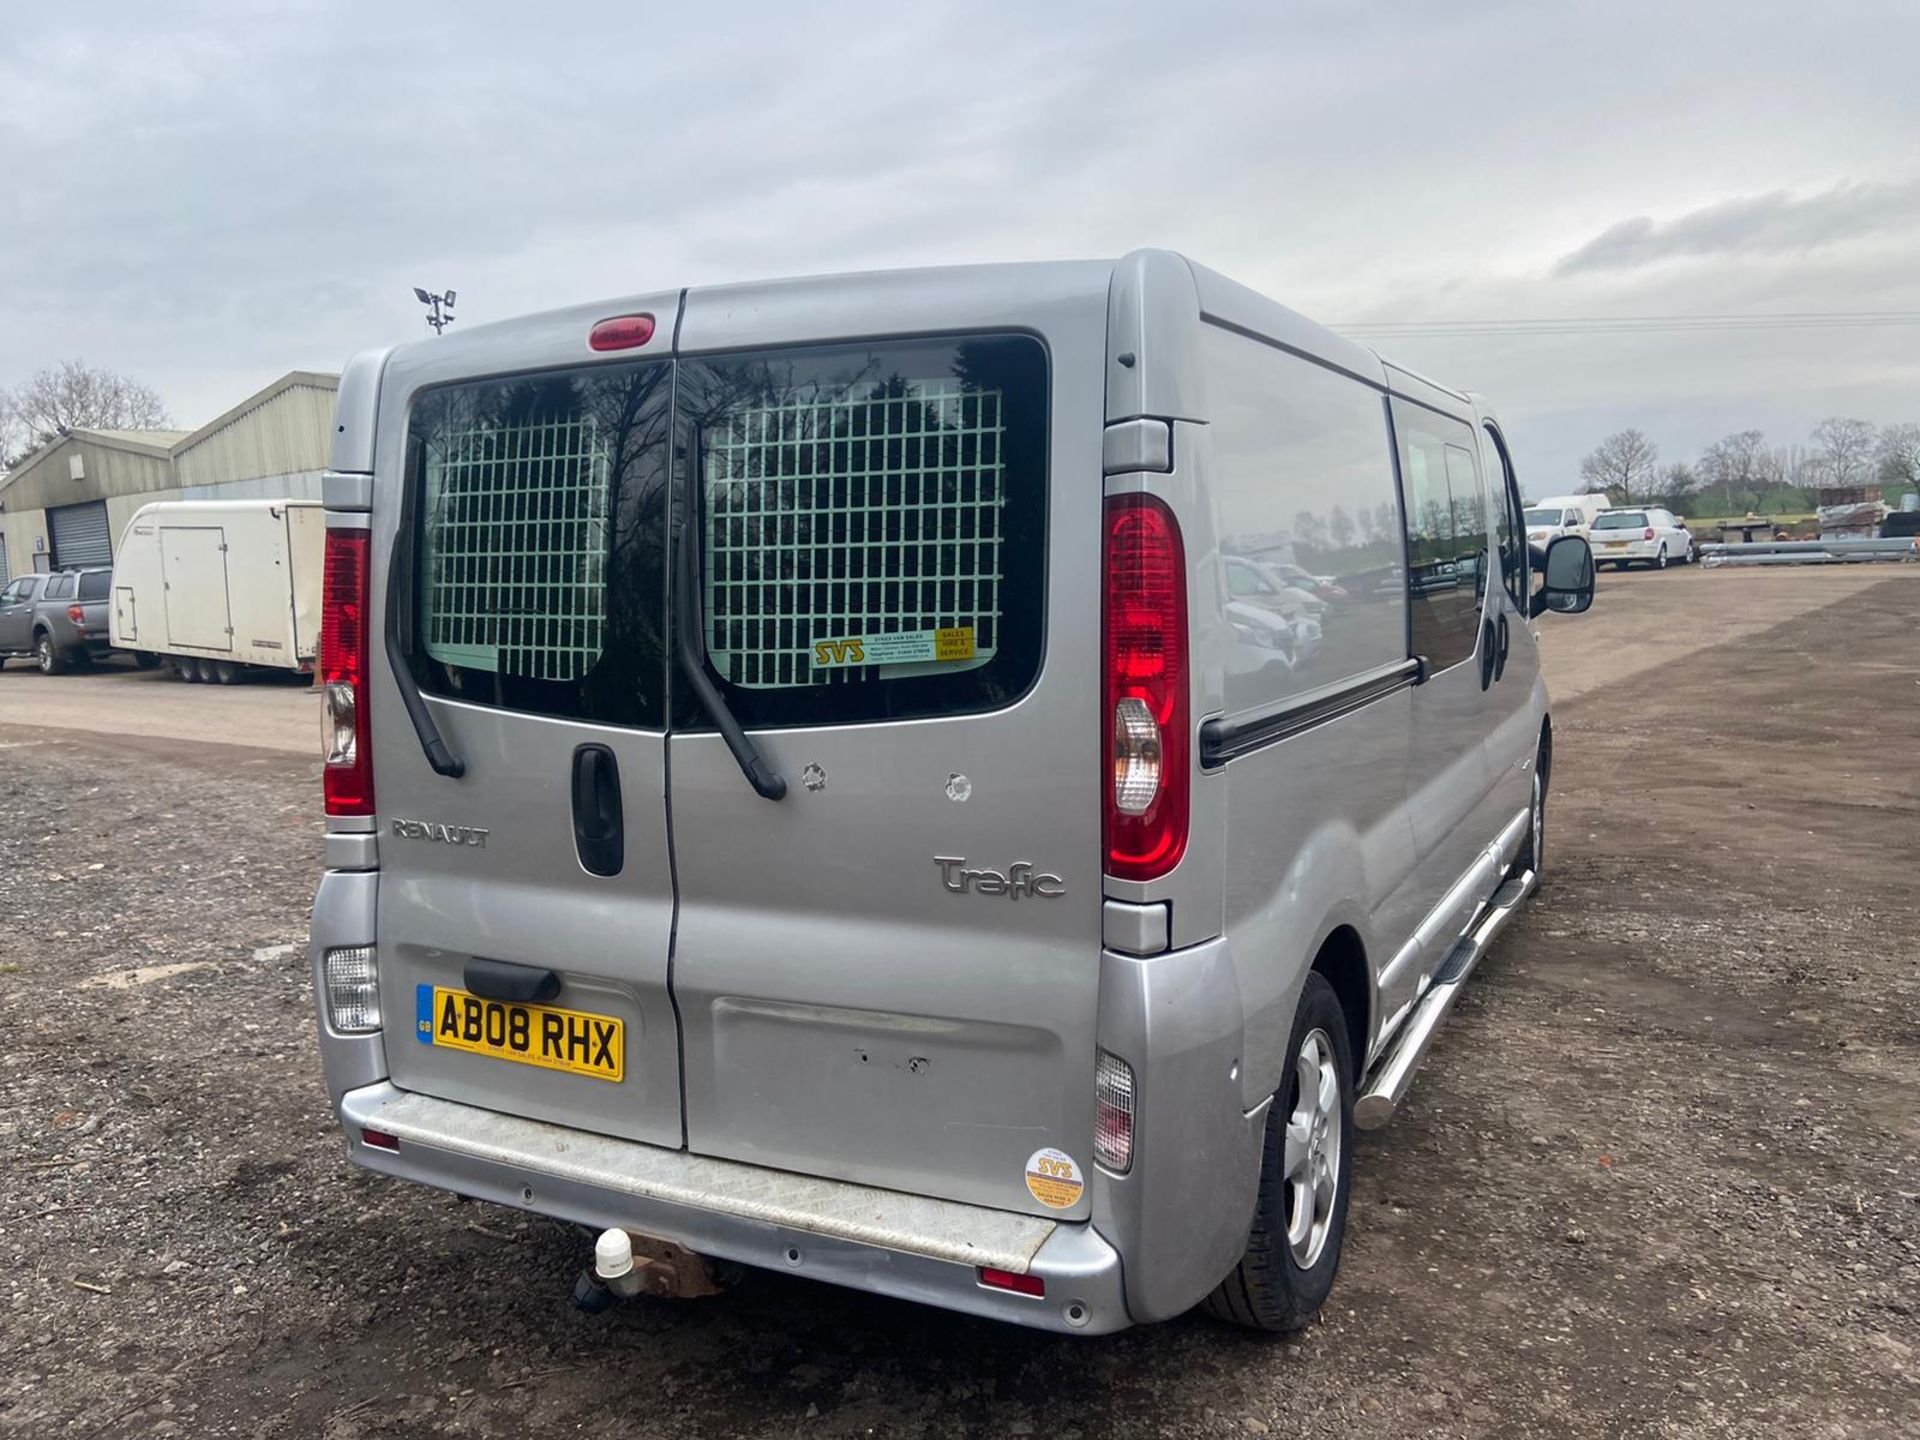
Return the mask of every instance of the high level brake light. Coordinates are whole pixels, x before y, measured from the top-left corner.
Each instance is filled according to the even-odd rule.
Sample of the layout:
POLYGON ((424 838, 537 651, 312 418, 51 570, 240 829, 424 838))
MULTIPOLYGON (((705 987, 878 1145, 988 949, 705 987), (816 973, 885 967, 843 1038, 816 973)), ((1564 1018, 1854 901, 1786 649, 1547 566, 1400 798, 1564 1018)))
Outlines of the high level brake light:
POLYGON ((1103 620, 1106 722, 1110 727, 1110 776, 1105 806, 1106 872, 1124 880, 1150 880, 1166 874, 1179 862, 1187 842, 1189 810, 1189 692, 1185 564, 1178 524, 1162 500, 1144 494, 1109 498, 1105 510, 1105 600, 1103 620))
POLYGON ((326 532, 323 567, 323 603, 320 656, 323 693, 324 793, 326 814, 338 816, 370 816, 375 809, 366 688, 368 643, 369 531, 328 527, 326 532))

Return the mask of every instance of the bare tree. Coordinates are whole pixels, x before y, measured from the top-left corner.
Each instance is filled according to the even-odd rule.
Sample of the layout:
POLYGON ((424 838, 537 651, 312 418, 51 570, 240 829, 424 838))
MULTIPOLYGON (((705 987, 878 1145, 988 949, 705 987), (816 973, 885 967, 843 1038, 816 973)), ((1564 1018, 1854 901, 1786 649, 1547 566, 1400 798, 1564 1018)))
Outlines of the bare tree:
POLYGON ((1702 456, 1700 467, 1706 486, 1719 492, 1721 503, 1726 513, 1733 514, 1740 506, 1740 501, 1752 495, 1768 482, 1769 456, 1761 430, 1748 430, 1729 435, 1709 446, 1702 456))
POLYGON ((1812 433, 1815 450, 1815 463, 1820 478, 1826 485, 1837 488, 1864 485, 1872 473, 1877 441, 1876 429, 1870 422, 1846 417, 1830 417, 1819 424, 1812 433))
POLYGON ((0 387, 0 475, 9 470, 26 449, 26 431, 17 418, 10 392, 0 387))
POLYGON ((169 416, 157 392, 142 383, 102 368, 93 368, 73 359, 41 370, 8 396, 5 408, 27 445, 43 445, 63 433, 76 428, 137 429, 167 428, 169 416))
POLYGON ((1629 505, 1649 495, 1655 478, 1658 448, 1644 433, 1636 429, 1627 429, 1609 436, 1581 462, 1581 474, 1588 492, 1606 491, 1617 504, 1629 505))
POLYGON ((1920 424, 1900 423, 1885 427, 1880 433, 1877 452, 1877 475, 1882 484, 1912 489, 1920 486, 1920 424))
POLYGON ((1700 475, 1693 464, 1684 460, 1670 463, 1661 469, 1657 486, 1658 495, 1672 505, 1678 506, 1697 493, 1700 488, 1700 475))

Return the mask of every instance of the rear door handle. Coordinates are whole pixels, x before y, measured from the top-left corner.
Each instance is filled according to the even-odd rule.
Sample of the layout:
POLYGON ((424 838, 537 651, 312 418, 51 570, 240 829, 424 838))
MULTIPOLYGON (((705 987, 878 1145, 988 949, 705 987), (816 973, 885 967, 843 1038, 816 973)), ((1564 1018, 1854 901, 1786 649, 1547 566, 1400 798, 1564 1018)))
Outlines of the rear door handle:
POLYGON ((1483 619, 1480 650, 1480 683, 1483 691, 1489 689, 1495 677, 1498 654, 1498 638, 1493 619, 1483 619))
POLYGON ((1498 681, 1503 677, 1505 665, 1508 659, 1510 646, 1510 633, 1508 615, 1504 611, 1498 616, 1496 656, 1494 671, 1494 681, 1498 681))
POLYGON ((618 764, 613 751, 603 744, 584 744, 574 751, 571 789, 573 825, 579 862, 590 873, 605 877, 618 875, 624 863, 624 827, 618 764))

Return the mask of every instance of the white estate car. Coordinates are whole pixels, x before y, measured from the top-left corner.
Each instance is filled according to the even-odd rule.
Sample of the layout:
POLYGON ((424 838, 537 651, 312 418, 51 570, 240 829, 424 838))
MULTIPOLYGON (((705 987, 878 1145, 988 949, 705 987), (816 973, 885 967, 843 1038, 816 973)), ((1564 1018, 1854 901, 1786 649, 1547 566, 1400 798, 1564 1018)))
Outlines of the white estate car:
POLYGON ((1594 519, 1590 535, 1595 562, 1623 568, 1636 562, 1663 569, 1669 564, 1690 564, 1694 557, 1693 537, 1674 513, 1658 506, 1635 509, 1615 509, 1604 512, 1594 519))

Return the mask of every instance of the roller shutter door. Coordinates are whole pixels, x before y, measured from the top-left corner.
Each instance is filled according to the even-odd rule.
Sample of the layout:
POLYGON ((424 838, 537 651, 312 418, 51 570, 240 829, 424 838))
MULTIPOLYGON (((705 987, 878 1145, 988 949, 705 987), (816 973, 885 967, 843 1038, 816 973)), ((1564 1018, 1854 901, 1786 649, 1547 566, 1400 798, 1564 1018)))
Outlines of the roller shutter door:
POLYGON ((103 500, 81 504, 52 508, 47 512, 52 544, 54 569, 67 569, 89 566, 106 566, 112 563, 111 547, 106 505, 103 500))

